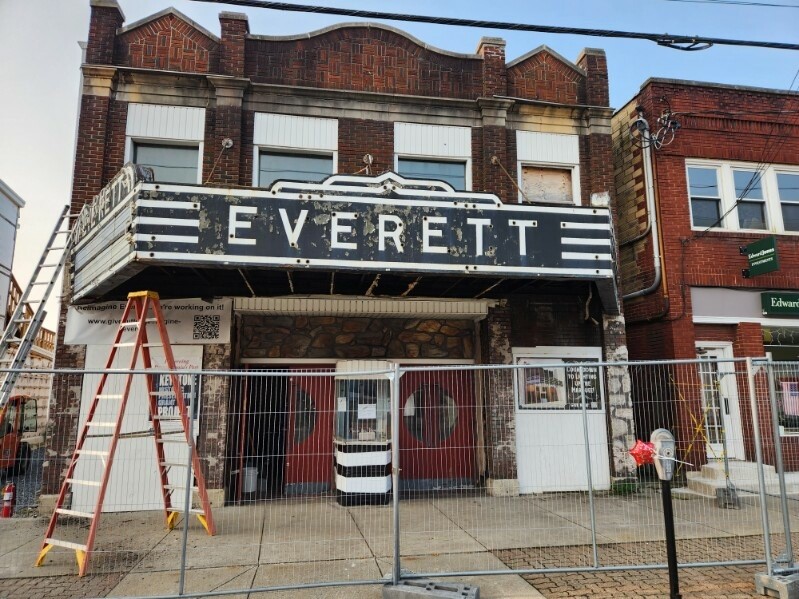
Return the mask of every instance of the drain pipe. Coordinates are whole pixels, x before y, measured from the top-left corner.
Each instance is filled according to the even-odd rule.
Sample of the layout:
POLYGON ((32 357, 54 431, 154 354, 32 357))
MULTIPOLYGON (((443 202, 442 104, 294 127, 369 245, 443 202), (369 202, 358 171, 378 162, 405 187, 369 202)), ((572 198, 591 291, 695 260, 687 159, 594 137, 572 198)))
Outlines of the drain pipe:
POLYGON ((645 141, 650 143, 645 143, 642 149, 643 155, 643 164, 648 221, 647 228, 651 230, 652 235, 654 271, 654 280, 650 286, 622 296, 623 301, 645 296, 654 292, 660 285, 662 281, 662 267, 661 252, 655 202, 655 194, 651 148, 651 139, 647 130, 645 141))

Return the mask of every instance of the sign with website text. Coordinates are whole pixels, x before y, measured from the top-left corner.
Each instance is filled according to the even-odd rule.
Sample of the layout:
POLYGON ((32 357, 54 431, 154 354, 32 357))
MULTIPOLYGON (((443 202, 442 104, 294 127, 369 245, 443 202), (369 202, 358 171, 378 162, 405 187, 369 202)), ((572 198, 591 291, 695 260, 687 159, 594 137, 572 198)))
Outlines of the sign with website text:
MULTIPOLYGON (((229 343, 231 323, 232 299, 216 299, 209 302, 197 298, 193 299, 164 300, 160 302, 171 344, 192 344, 229 343)), ((125 307, 126 301, 116 301, 82 305, 72 305, 68 309, 64 344, 111 344, 117 331, 125 307)), ((158 335, 156 328, 153 324, 148 330, 151 342, 158 335)))
POLYGON ((763 315, 768 316, 790 316, 799 317, 799 293, 781 292, 765 292, 761 294, 761 303, 763 315))
POLYGON ((779 269, 779 264, 775 237, 771 236, 750 244, 741 248, 741 253, 746 255, 748 264, 748 268, 743 270, 743 276, 747 278, 776 271, 779 269))

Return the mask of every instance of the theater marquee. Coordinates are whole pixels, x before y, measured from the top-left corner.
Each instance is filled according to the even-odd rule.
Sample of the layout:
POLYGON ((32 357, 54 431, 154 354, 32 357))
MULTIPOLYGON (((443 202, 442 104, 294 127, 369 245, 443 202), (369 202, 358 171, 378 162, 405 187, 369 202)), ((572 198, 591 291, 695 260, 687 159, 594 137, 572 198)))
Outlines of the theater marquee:
POLYGON ((278 268, 414 273, 435 273, 480 276, 611 279, 614 271, 610 222, 608 209, 570 206, 538 206, 501 203, 495 195, 454 191, 445 182, 408 180, 392 172, 375 177, 335 175, 320 184, 278 182, 270 189, 226 189, 180 185, 161 185, 143 181, 116 206, 106 206, 102 221, 93 220, 74 251, 74 294, 77 299, 134 263, 140 268, 146 264, 278 268))

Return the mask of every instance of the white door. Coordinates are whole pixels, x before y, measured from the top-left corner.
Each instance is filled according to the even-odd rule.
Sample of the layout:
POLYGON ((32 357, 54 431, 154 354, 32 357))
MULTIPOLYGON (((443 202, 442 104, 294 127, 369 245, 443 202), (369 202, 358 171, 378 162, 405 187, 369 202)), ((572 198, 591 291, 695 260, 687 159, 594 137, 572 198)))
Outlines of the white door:
POLYGON ((729 459, 745 459, 737 385, 734 362, 724 362, 732 357, 732 346, 727 344, 709 345, 697 343, 697 357, 701 360, 698 366, 702 393, 702 414, 704 425, 707 454, 708 459, 722 459, 726 453, 729 459))
POLYGON ((589 486, 586 452, 586 428, 592 487, 596 490, 610 489, 610 472, 607 431, 603 387, 598 367, 583 367, 580 378, 580 367, 573 364, 600 361, 601 348, 537 347, 514 349, 515 363, 521 367, 515 372, 517 473, 521 493, 532 493, 587 490, 589 486), (586 417, 585 422, 582 407, 583 394, 586 400, 586 417))

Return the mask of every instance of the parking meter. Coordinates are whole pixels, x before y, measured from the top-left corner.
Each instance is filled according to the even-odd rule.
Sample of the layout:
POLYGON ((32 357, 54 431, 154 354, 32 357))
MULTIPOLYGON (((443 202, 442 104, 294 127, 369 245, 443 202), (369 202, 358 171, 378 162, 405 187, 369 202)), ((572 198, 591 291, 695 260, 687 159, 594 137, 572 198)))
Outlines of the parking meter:
POLYGON ((655 451, 654 462, 659 479, 663 481, 671 481, 674 473, 675 455, 675 440, 673 434, 665 428, 659 428, 651 433, 650 440, 654 447, 655 451))

